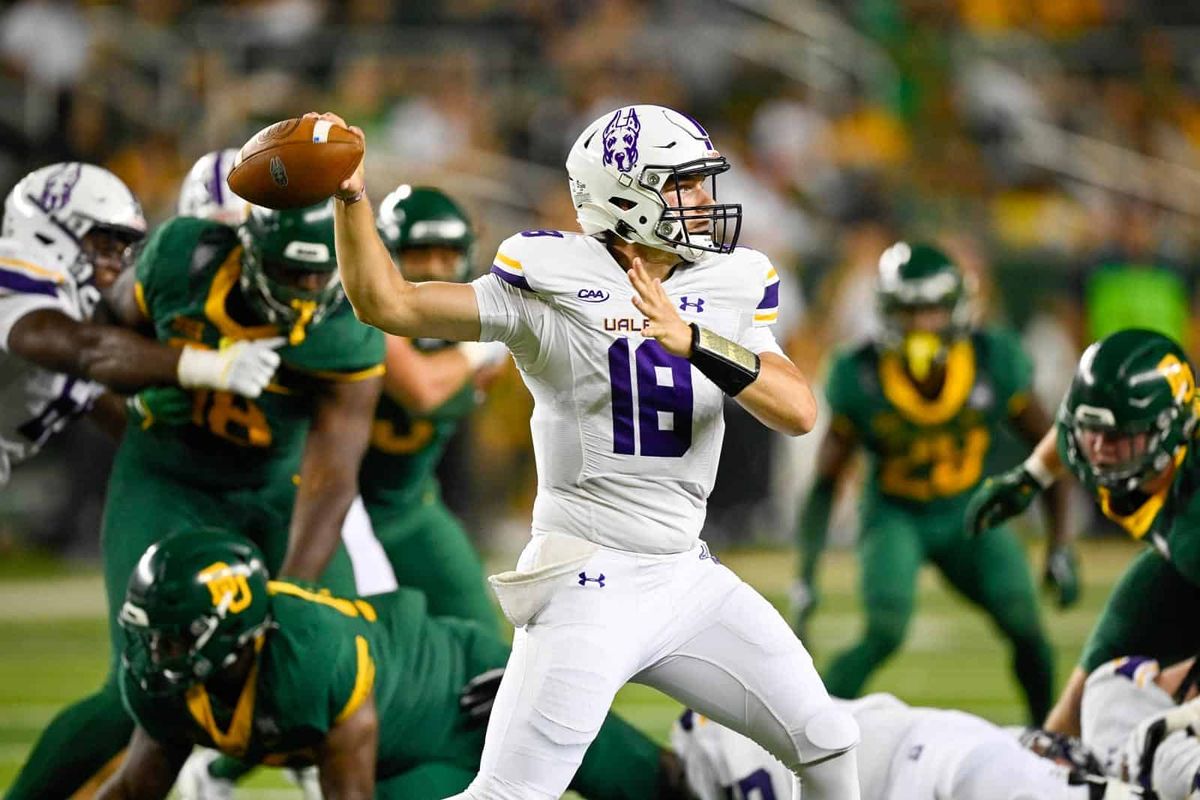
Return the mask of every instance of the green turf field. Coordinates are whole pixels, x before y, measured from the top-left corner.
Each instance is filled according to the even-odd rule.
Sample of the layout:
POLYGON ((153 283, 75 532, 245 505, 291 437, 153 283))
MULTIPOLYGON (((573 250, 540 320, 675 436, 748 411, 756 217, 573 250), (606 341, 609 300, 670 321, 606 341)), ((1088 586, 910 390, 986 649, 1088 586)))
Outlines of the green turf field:
MULTIPOLYGON (((102 614, 103 592, 98 574, 38 562, 25 569, 10 563, 0 570, 0 786, 7 786, 38 732, 61 705, 91 691, 102 679, 107 647, 102 614)), ((1008 670, 1008 656, 984 618, 944 589, 933 571, 923 573, 920 607, 905 648, 874 680, 870 689, 890 691, 912 704, 955 707, 971 711, 1001 723, 1022 722, 1021 702, 1008 670)), ((1080 606, 1064 614, 1046 605, 1047 626, 1058 651, 1058 681, 1065 679, 1110 586, 1138 546, 1130 541, 1087 542, 1082 549, 1085 590, 1080 606)), ((854 591, 857 570, 851 554, 836 551, 824 561, 824 606, 815 618, 810 646, 819 665, 856 636, 860 625, 854 591)), ((779 604, 783 604, 794 561, 790 552, 760 550, 720 553, 726 563, 779 604)), ((619 695, 616 708, 656 738, 664 739, 679 705, 652 690, 631 685, 619 695)), ((239 795, 247 800, 299 796, 278 776, 262 770, 239 795)))

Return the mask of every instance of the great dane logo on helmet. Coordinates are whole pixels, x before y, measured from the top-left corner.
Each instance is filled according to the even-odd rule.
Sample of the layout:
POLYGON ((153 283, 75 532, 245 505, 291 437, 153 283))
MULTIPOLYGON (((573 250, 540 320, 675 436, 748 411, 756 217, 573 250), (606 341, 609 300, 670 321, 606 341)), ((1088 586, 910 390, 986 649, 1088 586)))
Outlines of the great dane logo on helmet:
POLYGON ((626 109, 617 109, 603 132, 602 144, 603 150, 603 164, 614 165, 620 173, 629 173, 638 164, 638 139, 641 129, 641 125, 636 110, 631 107, 626 109))
POLYGON ((42 210, 48 213, 62 209, 69 203, 72 194, 81 177, 82 171, 82 164, 77 162, 63 163, 48 175, 40 196, 38 200, 38 204, 42 210))

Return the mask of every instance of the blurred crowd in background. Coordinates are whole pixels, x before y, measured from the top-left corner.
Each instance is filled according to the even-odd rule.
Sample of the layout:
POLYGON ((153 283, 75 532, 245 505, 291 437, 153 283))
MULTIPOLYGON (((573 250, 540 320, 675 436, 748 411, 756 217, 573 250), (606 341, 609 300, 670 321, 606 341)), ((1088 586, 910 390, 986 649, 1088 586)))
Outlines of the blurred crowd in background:
MULTIPOLYGON (((766 252, 782 274, 785 291, 776 336, 818 382, 826 353, 871 335, 875 325, 873 286, 878 254, 897 238, 936 240, 973 276, 980 316, 1019 328, 1036 360, 1036 391, 1049 408, 1057 406, 1083 344, 1121 327, 1140 325, 1165 331, 1191 349, 1200 245, 1200 4, 1165 0, 301 0, 73 2, 18 0, 0 12, 0 184, 6 191, 24 172, 50 161, 79 160, 105 165, 129 183, 154 223, 172 214, 180 181, 195 158, 213 148, 238 146, 263 125, 310 110, 335 110, 368 134, 368 186, 376 200, 399 182, 436 184, 465 202, 478 223, 480 269, 501 239, 524 228, 576 228, 562 164, 571 142, 587 122, 622 103, 647 102, 677 107, 702 121, 735 168, 717 182, 718 198, 744 204, 743 243, 766 252)), ((529 399, 514 370, 493 389, 442 468, 448 502, 463 513, 485 549, 505 536, 525 537, 534 478, 528 431, 529 399)), ((731 405, 725 452, 706 534, 713 542, 788 542, 822 429, 795 441, 770 435, 731 405)), ((18 473, 0 499, 0 548, 33 541, 71 554, 93 552, 111 444, 82 424, 18 473)))

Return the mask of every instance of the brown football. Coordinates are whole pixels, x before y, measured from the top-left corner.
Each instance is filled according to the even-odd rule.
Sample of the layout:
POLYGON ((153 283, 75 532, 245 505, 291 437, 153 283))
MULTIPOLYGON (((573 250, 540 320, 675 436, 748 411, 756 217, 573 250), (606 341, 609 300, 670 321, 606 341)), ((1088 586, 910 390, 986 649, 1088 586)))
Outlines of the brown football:
POLYGON ((251 203, 273 209, 299 208, 315 204, 333 195, 342 181, 350 176, 363 155, 363 142, 359 136, 345 127, 316 117, 302 117, 281 121, 261 130, 241 148, 228 178, 229 189, 251 203))

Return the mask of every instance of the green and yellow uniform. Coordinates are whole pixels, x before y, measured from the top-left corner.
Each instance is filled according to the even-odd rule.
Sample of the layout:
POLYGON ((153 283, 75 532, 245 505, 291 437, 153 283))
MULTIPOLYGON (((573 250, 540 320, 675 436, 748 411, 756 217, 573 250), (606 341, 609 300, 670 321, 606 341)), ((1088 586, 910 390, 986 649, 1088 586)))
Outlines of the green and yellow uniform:
MULTIPOLYGON (((151 695, 124 669, 120 688, 130 713, 151 736, 164 743, 200 744, 249 761, 277 764, 308 763, 314 749, 337 723, 373 695, 379 722, 376 798, 404 800, 434 800, 463 791, 477 773, 486 726, 471 722, 458 706, 459 692, 473 676, 506 664, 509 647, 471 621, 429 617, 423 594, 407 588, 365 599, 342 599, 293 583, 274 580, 268 584, 271 623, 256 644, 256 662, 234 708, 223 708, 198 682, 179 695, 151 695)), ((590 798, 645 798, 655 796, 659 769, 659 747, 613 715, 609 717, 571 787, 590 798)))
POLYGON ((1002 428, 1022 410, 1029 397, 1032 365, 1015 338, 1008 333, 987 328, 951 343, 945 362, 945 378, 939 394, 929 399, 918 390, 897 353, 870 343, 835 358, 828 376, 827 393, 835 430, 863 446, 869 459, 861 506, 862 527, 858 545, 862 592, 867 614, 865 635, 858 643, 836 657, 824 675, 830 693, 844 697, 856 697, 871 674, 902 642, 915 605, 917 573, 924 562, 931 561, 957 590, 988 613, 1013 644, 1015 667, 1033 714, 1039 717, 1047 709, 1051 690, 1051 653, 1042 631, 1034 587, 1021 545, 1009 531, 1000 528, 974 540, 964 531, 963 512, 972 491, 983 478, 986 461, 1002 428))
POLYGON ((360 490, 376 536, 384 548, 399 585, 421 589, 427 599, 432 614, 476 620, 490 629, 497 629, 498 619, 486 592, 482 564, 460 522, 444 504, 435 470, 460 421, 475 408, 475 385, 470 381, 440 406, 425 415, 414 414, 384 394, 375 411, 370 448, 359 471, 360 490))
POLYGON ((1194 372, 1184 351, 1174 340, 1148 329, 1127 329, 1106 337, 1085 351, 1056 423, 1059 457, 1096 499, 1102 512, 1134 538, 1150 546, 1135 559, 1118 581, 1084 649, 1080 665, 1089 672, 1114 657, 1145 654, 1169 665, 1200 653, 1200 629, 1194 623, 1193 612, 1200 604, 1200 457, 1196 441, 1200 404, 1194 372), (1108 440, 1127 439, 1126 461, 1092 462, 1098 436, 1108 440), (1172 469, 1168 481, 1160 479, 1172 469))
MULTIPOLYGON (((300 464, 315 398, 332 382, 363 380, 382 374, 383 334, 358 322, 348 303, 341 303, 315 323, 283 326, 261 322, 240 287, 242 246, 234 229, 193 218, 173 218, 156 231, 137 261, 137 299, 160 342, 218 347, 222 340, 288 336, 273 384, 256 400, 209 390, 193 391, 191 422, 181 425, 130 426, 118 450, 109 483, 101 537, 113 649, 109 677, 101 691, 65 710, 49 725, 8 798, 66 796, 117 753, 129 737, 133 725, 122 708, 116 678, 119 669, 120 632, 113 616, 121 604, 130 572, 147 547, 173 531, 207 525, 236 527, 261 547, 269 569, 278 570, 285 553, 300 464)), ((353 571, 344 549, 339 549, 321 581, 335 591, 354 592, 353 571)))

